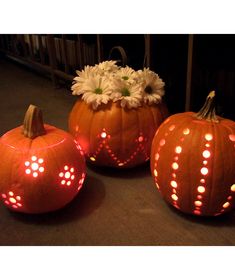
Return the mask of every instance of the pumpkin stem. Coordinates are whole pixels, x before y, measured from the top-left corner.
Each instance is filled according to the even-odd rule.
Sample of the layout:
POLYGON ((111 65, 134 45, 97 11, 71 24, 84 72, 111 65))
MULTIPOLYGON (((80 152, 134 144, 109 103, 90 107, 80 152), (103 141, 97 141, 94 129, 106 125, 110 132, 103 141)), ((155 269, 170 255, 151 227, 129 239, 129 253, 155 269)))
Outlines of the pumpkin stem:
POLYGON ((41 108, 40 110, 37 106, 31 105, 30 105, 27 110, 25 115, 23 125, 22 132, 26 138, 27 137, 33 139, 38 136, 46 134, 46 133, 43 122, 42 113, 41 108))
POLYGON ((206 101, 202 108, 201 109, 196 115, 197 118, 199 119, 203 119, 209 121, 215 122, 219 122, 216 115, 215 110, 215 91, 211 91, 207 97, 206 101))

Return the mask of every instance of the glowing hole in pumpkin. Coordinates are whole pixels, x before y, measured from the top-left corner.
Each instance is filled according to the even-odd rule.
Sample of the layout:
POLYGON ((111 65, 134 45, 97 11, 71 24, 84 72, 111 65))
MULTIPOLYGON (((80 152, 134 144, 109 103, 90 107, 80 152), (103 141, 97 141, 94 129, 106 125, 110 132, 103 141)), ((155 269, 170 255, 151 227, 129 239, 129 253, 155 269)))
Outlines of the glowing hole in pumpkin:
POLYGON ((32 156, 31 159, 32 161, 36 161, 37 159, 37 157, 36 156, 32 156))
POLYGON ((97 160, 93 157, 90 157, 91 162, 92 161, 96 161, 97 160))
POLYGON ((205 187, 201 186, 198 186, 197 191, 200 193, 204 193, 205 191, 205 187))
POLYGON ((2 198, 6 198, 7 197, 6 194, 2 194, 2 198))
POLYGON ((42 164, 43 163, 43 159, 41 157, 38 161, 38 163, 42 164))
POLYGON ((59 174, 60 177, 63 177, 64 175, 63 171, 62 173, 61 171, 59 174))
POLYGON ((230 134, 229 137, 229 138, 231 141, 235 141, 235 135, 230 134))
POLYGON ((210 144, 208 143, 204 145, 207 147, 210 147, 210 144))
POLYGON ((172 192, 176 194, 176 189, 173 189, 172 192))
POLYGON ((183 130, 183 134, 186 135, 188 135, 190 132, 191 131, 187 128, 183 130))
POLYGON ((67 184, 67 186, 70 186, 71 185, 71 181, 68 181, 67 184))
POLYGON ((228 198, 226 199, 231 200, 232 198, 232 196, 228 196, 228 198))
POLYGON ((39 172, 44 172, 44 167, 40 167, 39 170, 39 172))
POLYGON ((195 201, 194 204, 197 206, 201 206, 202 204, 202 202, 198 200, 199 201, 195 201))
POLYGON ((178 155, 179 154, 182 152, 182 147, 181 146, 177 146, 175 149, 175 151, 178 155))
POLYGON ((177 201, 178 200, 178 196, 176 194, 172 194, 171 196, 174 201, 177 201))
POLYGON ((201 184, 202 183, 205 183, 205 179, 200 179, 201 184))
POLYGON ((210 155, 210 151, 206 150, 204 150, 202 154, 204 158, 209 158, 211 154, 210 155))
POLYGON ((176 170, 180 167, 179 166, 175 161, 172 165, 172 167, 175 171, 176 170))
POLYGON ((202 197, 201 195, 197 195, 197 197, 199 200, 203 198, 202 197))
POLYGON ((72 174, 71 179, 74 180, 75 176, 73 175, 72 174))
POLYGON ((207 165, 208 161, 207 162, 206 160, 202 162, 204 163, 202 164, 207 165))
POLYGON ((235 185, 234 183, 231 187, 231 191, 235 192, 235 185))
POLYGON ((172 177, 175 178, 176 178, 176 174, 174 173, 172 173, 172 177))
POLYGON ((17 203, 18 206, 21 207, 22 207, 22 204, 21 203, 17 203))
POLYGON ((6 199, 5 204, 9 205, 10 204, 9 201, 8 202, 6 199))
POLYGON ((30 164, 29 160, 28 162, 27 160, 25 163, 25 166, 29 166, 30 164))
POLYGON ((10 199, 9 197, 9 201, 12 203, 16 203, 16 199, 12 197, 10 199))
POLYGON ((14 196, 14 194, 11 190, 8 194, 11 196, 14 196))
POLYGON ((171 125, 169 128, 170 131, 173 131, 175 129, 175 125, 171 125))
POLYGON ((159 154, 157 152, 155 155, 155 160, 157 161, 159 158, 159 154))
POLYGON ((33 177, 35 177, 35 179, 38 175, 38 173, 37 172, 33 172, 33 177))
POLYGON ((157 177, 158 175, 158 173, 156 169, 154 169, 154 176, 157 177))
POLYGON ((65 178, 68 178, 66 179, 70 178, 70 172, 66 172, 65 174, 65 178))
POLYGON ((31 170, 30 169, 26 169, 25 172, 26 174, 30 174, 31 172, 31 170))
POLYGON ((230 204, 229 202, 225 202, 223 205, 223 208, 227 208, 231 205, 230 204))
POLYGON ((103 138, 103 139, 107 137, 107 133, 106 132, 102 132, 101 134, 101 138, 103 138))
POLYGON ((64 170, 68 170, 69 169, 67 165, 65 167, 64 165, 64 170))
POLYGON ((201 169, 201 174, 203 175, 207 175, 208 173, 208 168, 204 167, 202 168, 201 169))
POLYGON ((123 163, 119 163, 118 166, 123 166, 125 164, 123 163))
POLYGON ((61 183, 63 185, 67 182, 64 180, 62 180, 61 183))
POLYGON ((18 208, 18 206, 14 205, 11 206, 16 209, 18 208))
POLYGON ((139 136, 138 140, 139 142, 143 142, 144 139, 143 136, 139 136))
POLYGON ((35 171, 36 170, 38 170, 39 166, 37 163, 32 163, 31 165, 31 169, 35 171))
POLYGON ((175 181, 171 181, 170 183, 173 188, 177 188, 177 182, 175 181))
POLYGON ((70 168, 70 171, 73 172, 74 172, 74 168, 70 168))
POLYGON ((178 156, 177 156, 173 158, 175 159, 173 160, 177 161, 178 160, 178 156))
POLYGON ((205 139, 208 141, 211 141, 213 138, 212 134, 209 134, 209 133, 205 135, 205 139))
POLYGON ((197 210, 194 210, 194 214, 199 215, 201 214, 201 211, 197 210))
POLYGON ((166 145, 165 144, 165 139, 162 139, 159 144, 160 144, 160 146, 166 145))
POLYGON ((21 199, 21 197, 20 196, 16 196, 16 198, 19 202, 21 199))

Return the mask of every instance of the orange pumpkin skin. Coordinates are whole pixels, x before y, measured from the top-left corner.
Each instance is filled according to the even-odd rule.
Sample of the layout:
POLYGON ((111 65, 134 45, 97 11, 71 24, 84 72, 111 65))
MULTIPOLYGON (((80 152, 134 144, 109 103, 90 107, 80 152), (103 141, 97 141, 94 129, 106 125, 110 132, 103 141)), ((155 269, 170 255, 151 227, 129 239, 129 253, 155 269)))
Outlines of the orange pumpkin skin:
POLYGON ((88 105, 84 101, 78 100, 71 111, 69 118, 69 130, 73 136, 77 139, 84 151, 88 161, 96 165, 123 168, 129 168, 140 164, 148 160, 150 155, 151 143, 155 132, 164 119, 168 116, 168 112, 166 106, 162 103, 150 106, 144 105, 136 109, 125 109, 121 107, 119 102, 109 102, 107 105, 103 104, 95 111, 88 105))
POLYGON ((29 213, 41 213, 56 210, 64 206, 72 200, 81 188, 85 177, 85 160, 71 135, 62 130, 56 128, 52 126, 45 125, 46 134, 32 139, 25 137, 22 133, 22 127, 15 128, 3 135, 0 139, 0 152, 2 160, 0 162, 0 190, 3 202, 9 209, 20 212, 29 213))
POLYGON ((165 120, 156 133, 153 140, 151 154, 151 170, 155 183, 164 199, 178 209, 186 213, 209 216, 222 214, 232 209, 235 203, 235 123, 230 120, 218 117, 218 122, 213 122, 202 119, 200 120, 195 117, 195 113, 191 112, 187 112, 174 115, 165 120))

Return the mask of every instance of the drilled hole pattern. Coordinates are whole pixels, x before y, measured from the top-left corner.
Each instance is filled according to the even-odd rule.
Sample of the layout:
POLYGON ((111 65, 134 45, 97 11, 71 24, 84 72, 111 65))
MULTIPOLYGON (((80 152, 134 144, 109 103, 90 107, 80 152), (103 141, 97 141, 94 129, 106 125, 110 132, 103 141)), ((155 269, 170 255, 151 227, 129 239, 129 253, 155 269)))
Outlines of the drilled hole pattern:
POLYGON ((1 195, 3 200, 5 204, 6 205, 7 205, 13 208, 13 209, 17 209, 22 207, 22 201, 21 196, 14 194, 13 191, 9 191, 8 193, 4 193, 1 195))
POLYGON ((31 157, 30 160, 25 161, 24 166, 25 164, 25 174, 28 175, 32 176, 33 178, 37 178, 41 172, 42 174, 45 170, 43 165, 44 161, 43 158, 39 158, 35 155, 31 157))
POLYGON ((97 139, 100 140, 100 144, 98 146, 97 150, 91 155, 89 155, 89 159, 93 162, 95 162, 96 161, 98 156, 102 150, 106 150, 109 156, 117 166, 121 167, 126 165, 132 161, 133 161, 136 156, 141 152, 144 156, 146 162, 149 158, 149 157, 145 149, 144 144, 147 140, 147 139, 141 132, 139 135, 135 140, 136 145, 136 149, 127 159, 123 160, 119 159, 118 157, 113 151, 110 146, 108 142, 111 137, 106 131, 104 128, 101 133, 97 135, 97 139))
POLYGON ((60 183, 62 186, 70 186, 75 178, 74 172, 74 170, 75 172, 74 167, 70 167, 67 165, 65 165, 63 171, 62 171, 59 173, 60 183))

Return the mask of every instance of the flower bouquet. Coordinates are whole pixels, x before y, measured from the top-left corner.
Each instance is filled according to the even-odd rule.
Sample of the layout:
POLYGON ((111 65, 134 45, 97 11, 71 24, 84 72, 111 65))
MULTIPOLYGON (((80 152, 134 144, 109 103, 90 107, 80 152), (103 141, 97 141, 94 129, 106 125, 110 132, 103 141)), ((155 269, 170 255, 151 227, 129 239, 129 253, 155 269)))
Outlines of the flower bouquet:
POLYGON ((168 115, 168 111, 162 100, 164 93, 164 83, 156 73, 146 68, 136 71, 128 66, 124 67, 119 67, 116 63, 116 61, 105 61, 94 66, 86 66, 82 71, 78 71, 71 89, 73 95, 79 95, 80 97, 71 111, 69 118, 69 130, 81 145, 87 159, 94 164, 105 166, 120 167, 132 167, 142 163, 149 159, 151 144, 155 132, 158 127, 168 115))

